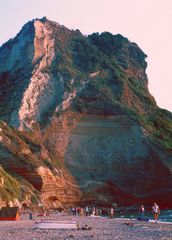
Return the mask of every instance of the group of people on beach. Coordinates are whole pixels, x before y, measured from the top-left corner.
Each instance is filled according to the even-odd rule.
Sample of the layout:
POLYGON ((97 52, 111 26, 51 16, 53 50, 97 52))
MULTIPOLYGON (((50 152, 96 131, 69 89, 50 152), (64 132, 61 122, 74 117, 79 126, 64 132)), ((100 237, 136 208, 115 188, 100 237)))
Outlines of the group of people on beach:
MULTIPOLYGON (((152 207, 152 214, 153 212, 155 222, 157 223, 159 214, 160 214, 160 209, 156 202, 155 201, 152 207)), ((140 215, 139 219, 142 220, 146 220, 145 217, 145 209, 144 204, 142 204, 139 209, 139 215, 140 215)))
POLYGON ((102 214, 101 209, 94 207, 90 207, 86 206, 85 208, 81 207, 72 207, 71 211, 72 213, 72 215, 78 215, 83 216, 83 215, 87 216, 92 215, 100 215, 102 214))
MULTIPOLYGON (((78 215, 83 216, 83 215, 87 216, 91 215, 95 216, 102 215, 109 215, 110 218, 113 218, 115 214, 115 210, 114 207, 109 208, 111 209, 106 209, 94 207, 90 207, 86 206, 85 208, 81 207, 73 207, 71 210, 72 215, 78 215)), ((160 214, 160 209, 158 205, 154 202, 153 206, 152 207, 152 213, 154 217, 156 223, 157 223, 159 214, 160 214)), ((138 220, 140 220, 145 221, 150 219, 145 218, 145 208, 144 204, 142 204, 139 209, 139 215, 138 220)))
POLYGON ((112 206, 109 210, 109 208, 105 208, 91 207, 85 206, 87 207, 73 207, 70 209, 70 213, 73 215, 88 216, 93 215, 91 216, 109 215, 110 219, 111 218, 114 216, 114 212, 115 210, 112 206))
POLYGON ((72 207, 70 211, 70 214, 74 215, 85 216, 110 216, 108 217, 113 218, 115 214, 115 207, 113 207, 113 206, 109 208, 107 207, 91 207, 85 206, 87 207, 72 207))

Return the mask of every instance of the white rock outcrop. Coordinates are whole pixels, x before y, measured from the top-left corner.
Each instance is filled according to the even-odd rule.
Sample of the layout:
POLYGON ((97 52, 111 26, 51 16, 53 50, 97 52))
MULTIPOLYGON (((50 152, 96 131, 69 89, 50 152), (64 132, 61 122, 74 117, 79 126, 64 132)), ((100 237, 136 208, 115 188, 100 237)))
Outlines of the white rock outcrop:
POLYGON ((52 31, 53 31, 47 22, 43 23, 39 20, 35 20, 34 25, 35 29, 34 50, 34 57, 32 63, 35 64, 35 67, 32 74, 29 85, 25 91, 23 97, 19 111, 19 118, 21 130, 24 126, 25 127, 31 128, 34 122, 39 122, 42 114, 50 108, 53 104, 58 99, 59 93, 63 87, 63 83, 56 80, 59 79, 51 75, 48 70, 55 56, 54 41, 52 35, 52 31))

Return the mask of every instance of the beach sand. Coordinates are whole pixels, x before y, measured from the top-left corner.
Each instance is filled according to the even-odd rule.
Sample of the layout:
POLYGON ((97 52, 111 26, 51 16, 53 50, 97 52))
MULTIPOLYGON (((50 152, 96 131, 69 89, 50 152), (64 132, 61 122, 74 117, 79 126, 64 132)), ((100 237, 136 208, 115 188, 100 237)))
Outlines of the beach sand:
POLYGON ((29 214, 22 214, 19 221, 0 221, 0 240, 116 240, 155 240, 172 240, 172 224, 170 224, 143 222, 134 220, 131 222, 130 220, 113 218, 113 219, 101 217, 81 216, 70 216, 57 213, 56 215, 55 213, 45 217, 39 217, 35 214, 33 214, 33 219, 29 221, 29 214), (37 222, 45 221, 44 220, 72 221, 76 221, 80 228, 79 230, 61 229, 36 229, 37 222), (82 230, 86 225, 92 228, 89 230, 82 230))

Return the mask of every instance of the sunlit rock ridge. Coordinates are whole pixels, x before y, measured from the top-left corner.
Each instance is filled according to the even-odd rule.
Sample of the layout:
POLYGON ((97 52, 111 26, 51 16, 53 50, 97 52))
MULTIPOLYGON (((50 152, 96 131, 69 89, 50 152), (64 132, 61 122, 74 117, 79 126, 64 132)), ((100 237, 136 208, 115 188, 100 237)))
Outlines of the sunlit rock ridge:
POLYGON ((0 186, 0 206, 5 204, 33 207, 41 203, 47 208, 62 208, 73 205, 93 204, 109 206, 115 203, 119 205, 135 205, 143 201, 149 205, 155 200, 160 203, 162 207, 172 207, 172 114, 166 110, 159 108, 148 90, 148 79, 146 73, 146 55, 136 44, 119 34, 115 35, 108 32, 100 33, 94 33, 86 37, 78 30, 71 30, 45 17, 41 19, 35 19, 25 24, 17 36, 2 45, 0 49, 0 186))

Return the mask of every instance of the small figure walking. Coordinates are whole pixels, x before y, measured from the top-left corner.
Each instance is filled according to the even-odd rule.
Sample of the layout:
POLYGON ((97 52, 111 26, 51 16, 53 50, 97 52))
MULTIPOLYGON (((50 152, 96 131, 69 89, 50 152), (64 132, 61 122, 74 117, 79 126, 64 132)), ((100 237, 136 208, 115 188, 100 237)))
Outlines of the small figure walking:
POLYGON ((154 215, 155 222, 157 223, 159 214, 160 214, 160 209, 158 205, 154 202, 152 209, 152 212, 154 215))
POLYGON ((145 209, 143 204, 142 204, 139 209, 139 213, 141 221, 142 220, 144 220, 145 209))

